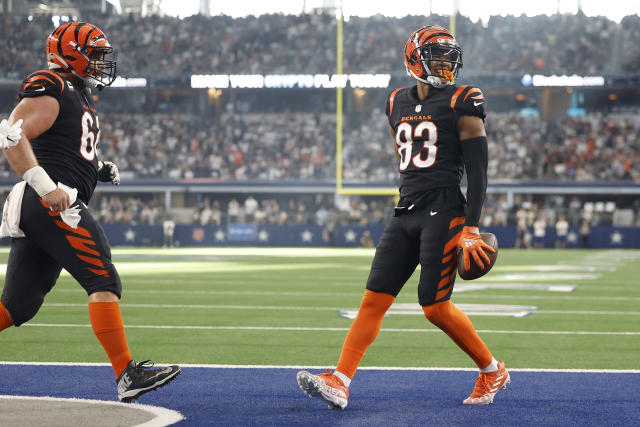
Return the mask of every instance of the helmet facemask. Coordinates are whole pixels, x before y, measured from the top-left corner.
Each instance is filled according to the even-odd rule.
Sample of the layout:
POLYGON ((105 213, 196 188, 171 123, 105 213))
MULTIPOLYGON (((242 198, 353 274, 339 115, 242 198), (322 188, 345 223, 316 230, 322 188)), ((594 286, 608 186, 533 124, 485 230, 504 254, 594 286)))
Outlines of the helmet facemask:
POLYGON ((443 87, 454 83, 459 71, 462 67, 462 49, 454 44, 440 43, 428 43, 418 48, 419 57, 427 77, 423 82, 430 84, 437 88, 443 87))
MULTIPOLYGON (((88 54, 83 53, 88 59, 88 63, 85 72, 87 76, 83 78, 89 86, 101 88, 111 85, 115 79, 116 75, 116 61, 105 59, 106 55, 109 55, 113 53, 113 48, 109 46, 105 47, 97 47, 89 48, 88 54)), ((88 48, 84 47, 80 51, 86 50, 88 48)))

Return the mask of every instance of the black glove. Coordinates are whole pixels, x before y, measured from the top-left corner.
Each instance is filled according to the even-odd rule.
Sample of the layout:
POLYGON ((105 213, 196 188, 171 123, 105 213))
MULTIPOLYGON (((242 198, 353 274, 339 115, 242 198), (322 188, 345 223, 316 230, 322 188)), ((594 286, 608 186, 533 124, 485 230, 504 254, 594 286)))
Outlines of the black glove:
POLYGON ((115 185, 119 185, 120 181, 120 177, 118 168, 113 162, 107 161, 98 161, 98 180, 102 182, 110 182, 115 185))

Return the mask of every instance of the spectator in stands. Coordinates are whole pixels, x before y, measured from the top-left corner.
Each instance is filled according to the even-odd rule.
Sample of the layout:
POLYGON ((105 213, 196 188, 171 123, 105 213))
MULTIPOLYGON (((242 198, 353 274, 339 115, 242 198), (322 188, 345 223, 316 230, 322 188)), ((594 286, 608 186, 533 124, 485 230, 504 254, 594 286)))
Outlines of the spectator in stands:
POLYGON ((257 224, 265 224, 267 221, 267 215, 263 205, 260 205, 256 210, 254 214, 254 223, 257 224))
POLYGON ((590 243, 591 227, 589 219, 583 218, 579 229, 580 239, 580 248, 590 248, 590 243))
POLYGON ((175 223, 170 217, 166 217, 162 224, 163 230, 163 248, 170 248, 174 247, 174 241, 175 223))
POLYGON ((537 218, 533 224, 533 236, 534 240, 533 240, 535 248, 543 248, 545 243, 546 229, 546 221, 543 215, 538 214, 537 218))
POLYGON ((367 248, 372 248, 374 247, 374 243, 369 230, 365 230, 362 235, 360 239, 360 243, 362 247, 367 248))
POLYGON ((227 212, 228 222, 230 224, 241 223, 243 220, 243 216, 239 202, 233 197, 228 204, 227 212))
POLYGON ((555 225, 556 233, 556 245, 555 243, 556 248, 565 248, 566 246, 568 233, 569 229, 569 225, 564 216, 560 215, 555 225))
POLYGON ((327 242, 328 246, 336 246, 337 230, 337 224, 333 220, 329 220, 324 227, 322 235, 323 241, 327 242))
POLYGON ((522 205, 518 210, 516 214, 517 228, 517 232, 515 244, 515 248, 521 248, 523 247, 530 248, 530 242, 529 223, 529 213, 522 205))
POLYGON ((213 212, 210 206, 210 201, 208 198, 204 200, 203 207, 199 214, 199 224, 202 226, 208 225, 212 220, 213 212))
POLYGON ((213 204, 211 208, 211 217, 210 222, 212 225, 216 225, 218 226, 222 225, 222 213, 220 207, 220 203, 218 200, 214 200, 213 204))

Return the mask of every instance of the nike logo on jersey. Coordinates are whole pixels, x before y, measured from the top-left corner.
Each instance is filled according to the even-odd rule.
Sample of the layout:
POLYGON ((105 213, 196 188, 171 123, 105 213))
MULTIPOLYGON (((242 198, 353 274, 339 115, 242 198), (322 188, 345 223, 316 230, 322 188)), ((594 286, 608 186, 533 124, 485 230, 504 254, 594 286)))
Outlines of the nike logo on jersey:
POLYGON ((476 107, 484 103, 485 102, 475 102, 474 100, 474 106, 476 106, 476 107))
POLYGON ((435 211, 430 211, 430 215, 433 216, 437 214, 439 212, 435 211))
POLYGON ((44 91, 45 89, 44 87, 40 87, 33 90, 39 92, 41 91, 44 91))

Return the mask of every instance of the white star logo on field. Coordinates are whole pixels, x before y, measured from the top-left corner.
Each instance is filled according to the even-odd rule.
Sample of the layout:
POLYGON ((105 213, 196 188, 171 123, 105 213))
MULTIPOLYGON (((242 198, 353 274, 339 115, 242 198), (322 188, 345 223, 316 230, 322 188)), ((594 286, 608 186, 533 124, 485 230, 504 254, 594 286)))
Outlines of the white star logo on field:
POLYGON ((613 244, 621 244, 623 240, 623 234, 618 231, 616 231, 610 235, 612 245, 613 244))
POLYGON ((135 241, 136 233, 135 231, 130 228, 124 232, 125 241, 130 242, 131 242, 135 241))
POLYGON ((356 233, 354 231, 350 230, 348 230, 345 234, 345 240, 348 242, 355 242, 356 237, 356 233))
POLYGON ((577 234, 574 232, 569 232, 567 236, 567 241, 571 243, 576 243, 578 238, 577 234))
POLYGON ((225 240, 225 233, 221 230, 217 230, 219 231, 216 231, 214 236, 216 241, 217 241, 221 242, 225 240))
POLYGON ((260 230, 258 234, 258 240, 262 242, 268 242, 269 236, 268 232, 264 230, 260 230))
POLYGON ((311 242, 313 238, 313 234, 308 230, 304 230, 301 234, 302 243, 303 242, 311 242))

